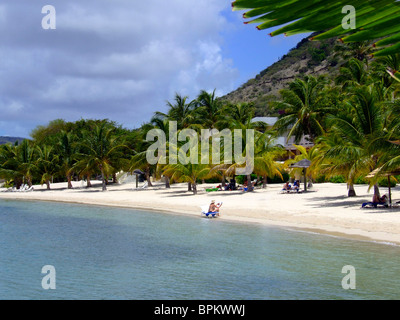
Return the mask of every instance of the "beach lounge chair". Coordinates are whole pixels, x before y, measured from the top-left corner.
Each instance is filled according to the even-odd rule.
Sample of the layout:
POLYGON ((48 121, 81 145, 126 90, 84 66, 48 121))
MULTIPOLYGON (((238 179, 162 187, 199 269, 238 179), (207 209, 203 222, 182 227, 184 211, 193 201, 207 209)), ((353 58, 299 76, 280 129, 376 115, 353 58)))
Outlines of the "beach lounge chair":
POLYGON ((388 196, 384 195, 380 198, 379 199, 375 198, 375 196, 374 194, 373 201, 364 203, 362 204, 361 208, 367 208, 365 207, 369 208, 373 207, 376 208, 379 206, 389 207, 388 203, 387 202, 387 197, 388 196), (380 201, 377 201, 378 200, 380 201))
POLYGON ((200 207, 201 209, 201 215, 206 217, 209 218, 215 218, 218 214, 218 212, 210 212, 208 211, 209 207, 209 205, 205 205, 200 207))
POLYGON ((387 208, 388 207, 390 206, 385 202, 365 202, 367 203, 363 203, 361 208, 377 208, 378 206, 387 208))

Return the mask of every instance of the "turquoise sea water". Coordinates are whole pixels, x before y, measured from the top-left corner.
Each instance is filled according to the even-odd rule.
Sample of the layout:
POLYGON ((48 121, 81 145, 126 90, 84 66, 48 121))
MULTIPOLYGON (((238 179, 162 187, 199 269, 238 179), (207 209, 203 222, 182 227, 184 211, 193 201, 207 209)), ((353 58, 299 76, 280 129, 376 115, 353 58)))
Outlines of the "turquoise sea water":
POLYGON ((138 300, 201 299, 244 299, 248 300, 283 299, 400 299, 400 246, 350 240, 333 237, 255 225, 236 224, 219 219, 208 219, 131 210, 70 204, 35 202, 0 201, 0 299, 134 299, 138 300), (56 290, 46 290, 42 288, 42 268, 46 265, 52 265, 55 269, 56 290), (356 289, 343 290, 342 284, 344 265, 353 265, 356 272, 356 289))

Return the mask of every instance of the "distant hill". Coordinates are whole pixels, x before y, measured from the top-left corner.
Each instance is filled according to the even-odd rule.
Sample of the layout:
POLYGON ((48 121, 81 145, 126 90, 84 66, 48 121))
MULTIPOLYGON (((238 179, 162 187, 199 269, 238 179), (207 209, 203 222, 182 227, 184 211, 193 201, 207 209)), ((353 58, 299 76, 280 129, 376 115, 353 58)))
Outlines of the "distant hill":
POLYGON ((299 77, 309 74, 316 76, 324 74, 334 74, 338 71, 339 59, 334 53, 334 48, 337 43, 337 39, 331 39, 324 41, 310 41, 306 38, 298 43, 296 47, 292 49, 278 61, 259 73, 255 78, 251 79, 237 89, 219 99, 234 103, 247 102, 253 102, 256 108, 256 116, 269 116, 276 115, 276 111, 269 108, 269 102, 279 98, 279 91, 287 86, 288 83, 299 77))
POLYGON ((12 143, 13 145, 16 141, 20 142, 24 140, 24 138, 18 137, 1 136, 0 137, 0 145, 8 143, 12 143))

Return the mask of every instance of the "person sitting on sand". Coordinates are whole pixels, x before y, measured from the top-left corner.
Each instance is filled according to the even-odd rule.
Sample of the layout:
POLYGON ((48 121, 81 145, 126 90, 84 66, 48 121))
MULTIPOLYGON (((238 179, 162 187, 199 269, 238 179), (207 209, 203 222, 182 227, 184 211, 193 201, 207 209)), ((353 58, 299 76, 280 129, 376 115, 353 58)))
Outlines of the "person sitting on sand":
POLYGON ((368 205, 371 205, 375 207, 376 208, 378 204, 381 205, 387 206, 387 196, 385 195, 379 198, 379 196, 375 194, 374 195, 372 199, 372 202, 367 202, 362 204, 362 208, 363 208, 368 205))
POLYGON ((287 190, 287 191, 291 189, 291 184, 290 186, 289 181, 285 183, 282 190, 287 190))
POLYGON ((215 201, 216 200, 212 200, 208 211, 211 212, 217 212, 217 215, 219 215, 219 209, 222 205, 222 203, 217 204, 216 206, 215 201))

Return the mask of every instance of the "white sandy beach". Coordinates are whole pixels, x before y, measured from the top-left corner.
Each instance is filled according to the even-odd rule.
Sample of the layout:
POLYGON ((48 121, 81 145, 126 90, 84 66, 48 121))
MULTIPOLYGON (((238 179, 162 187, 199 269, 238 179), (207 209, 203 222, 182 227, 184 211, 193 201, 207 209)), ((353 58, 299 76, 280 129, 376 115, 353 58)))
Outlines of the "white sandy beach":
MULTIPOLYGON (((368 187, 364 185, 355 186, 357 197, 348 198, 346 184, 334 184, 330 183, 316 184, 306 193, 296 194, 280 194, 282 184, 270 185, 265 189, 257 189, 251 193, 245 193, 241 191, 227 191, 205 192, 205 188, 213 187, 217 184, 204 184, 198 185, 198 194, 194 195, 187 191, 187 184, 173 184, 170 189, 166 189, 162 183, 155 183, 154 187, 146 189, 136 189, 134 184, 109 185, 106 192, 101 192, 101 182, 93 181, 93 188, 88 189, 82 186, 81 182, 74 182, 74 189, 68 190, 66 183, 57 183, 51 185, 52 190, 46 190, 45 186, 34 186, 34 192, 8 192, 0 188, 0 199, 15 199, 68 202, 97 205, 115 206, 159 211, 176 214, 186 214, 201 217, 200 206, 208 204, 214 199, 223 202, 220 219, 231 221, 250 223, 260 223, 265 225, 299 229, 356 239, 370 240, 400 244, 400 209, 397 205, 392 208, 360 209, 362 202, 372 201, 373 189, 368 192, 368 187)), ((392 188, 392 198, 394 203, 400 199, 400 187, 392 188)), ((388 188, 380 188, 381 195, 388 192, 388 188)))

